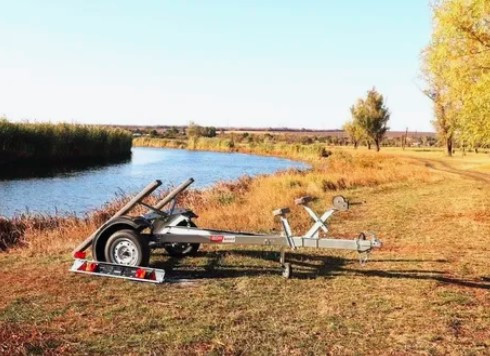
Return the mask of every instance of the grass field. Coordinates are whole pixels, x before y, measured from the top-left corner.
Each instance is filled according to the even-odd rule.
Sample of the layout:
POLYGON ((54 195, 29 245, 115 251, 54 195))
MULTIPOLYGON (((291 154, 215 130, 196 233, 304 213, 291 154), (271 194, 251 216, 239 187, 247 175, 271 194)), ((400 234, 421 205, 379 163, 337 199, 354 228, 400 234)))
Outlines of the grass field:
MULTIPOLYGON (((271 210, 284 206, 293 207, 292 199, 307 194, 318 196, 313 208, 319 211, 329 206, 332 196, 339 194, 367 202, 331 219, 332 235, 354 237, 362 230, 375 231, 385 244, 374 253, 366 266, 360 266, 355 253, 303 250, 288 254, 296 273, 293 279, 285 280, 281 277, 276 252, 266 248, 245 249, 213 246, 202 250, 197 257, 178 260, 161 253, 153 254, 152 265, 165 268, 173 278, 189 280, 156 286, 69 274, 70 250, 89 234, 105 212, 100 212, 87 221, 18 219, 24 225, 23 244, 0 254, 0 353, 205 354, 488 354, 490 350, 490 192, 489 157, 474 155, 448 160, 436 152, 398 151, 383 150, 380 154, 365 150, 329 149, 333 153, 327 158, 298 151, 293 157, 302 157, 314 167, 308 172, 291 171, 218 185, 212 189, 187 194, 182 201, 198 212, 198 226, 269 232, 280 227, 273 221, 271 210)), ((308 217, 294 207, 291 216, 293 230, 302 231, 308 224, 308 217)))

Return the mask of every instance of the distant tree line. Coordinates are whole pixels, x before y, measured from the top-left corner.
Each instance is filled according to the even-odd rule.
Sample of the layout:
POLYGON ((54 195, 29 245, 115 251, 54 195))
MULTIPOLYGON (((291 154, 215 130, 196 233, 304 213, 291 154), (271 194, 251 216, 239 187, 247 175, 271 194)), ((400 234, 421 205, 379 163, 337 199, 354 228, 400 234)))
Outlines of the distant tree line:
POLYGON ((132 130, 134 136, 141 136, 143 135, 157 138, 182 139, 189 137, 215 137, 217 134, 217 129, 212 126, 201 126, 191 121, 188 126, 180 127, 175 126, 162 128, 153 128, 149 129, 141 128, 136 128, 132 130))
MULTIPOLYGON (((168 127, 155 129, 133 128, 133 136, 147 136, 151 137, 181 140, 185 140, 189 138, 206 137, 213 137, 218 136, 224 139, 228 139, 231 145, 235 143, 254 144, 272 144, 279 143, 309 145, 316 144, 322 144, 336 146, 346 146, 352 144, 357 147, 361 144, 366 144, 370 142, 364 135, 364 131, 353 124, 354 120, 350 120, 344 126, 345 130, 313 131, 308 131, 256 132, 257 131, 231 132, 220 131, 194 124, 189 127, 168 127), (354 125, 353 130, 348 126, 354 125)), ((408 131, 405 133, 392 134, 385 133, 382 140, 379 141, 380 146, 391 146, 395 147, 412 146, 426 146, 428 147, 437 145, 437 140, 432 134, 410 133, 408 131)))
MULTIPOLYGON (((232 138, 236 143, 257 144, 274 144, 278 143, 297 144, 305 145, 322 144, 334 146, 344 146, 353 145, 354 143, 348 133, 343 131, 339 131, 333 135, 318 135, 309 133, 305 134, 297 133, 257 133, 249 132, 220 134, 220 137, 232 138)), ((380 146, 402 147, 404 143, 408 146, 417 147, 422 146, 429 147, 437 145, 437 140, 434 136, 429 134, 404 133, 396 136, 385 136, 380 146)))

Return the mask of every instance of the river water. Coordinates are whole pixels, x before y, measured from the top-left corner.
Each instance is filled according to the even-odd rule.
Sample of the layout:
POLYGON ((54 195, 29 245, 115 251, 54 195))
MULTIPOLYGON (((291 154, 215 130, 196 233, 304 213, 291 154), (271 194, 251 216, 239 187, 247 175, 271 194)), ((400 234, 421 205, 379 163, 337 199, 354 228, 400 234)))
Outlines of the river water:
POLYGON ((291 168, 306 169, 307 165, 303 163, 285 159, 236 153, 224 153, 157 148, 134 147, 130 159, 122 163, 69 171, 42 177, 0 180, 0 215, 7 216, 25 212, 56 214, 76 213, 80 215, 100 206, 121 194, 136 193, 154 179, 160 179, 165 187, 176 185, 190 177, 195 179, 194 187, 200 188, 209 186, 219 181, 236 179, 244 175, 254 175, 274 172, 291 168))

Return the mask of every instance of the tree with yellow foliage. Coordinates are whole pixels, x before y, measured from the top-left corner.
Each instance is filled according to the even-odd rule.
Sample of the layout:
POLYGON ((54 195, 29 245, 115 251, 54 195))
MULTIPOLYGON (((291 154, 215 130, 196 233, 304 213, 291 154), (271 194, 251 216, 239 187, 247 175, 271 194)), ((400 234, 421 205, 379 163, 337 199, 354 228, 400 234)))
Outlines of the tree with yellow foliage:
POLYGON ((453 140, 457 138, 464 143, 475 148, 482 146, 490 146, 490 0, 440 0, 433 4, 434 12, 433 16, 434 26, 431 42, 423 54, 423 71, 429 87, 425 92, 434 102, 435 116, 435 125, 447 148, 448 154, 452 153, 453 140))
POLYGON ((359 126, 354 120, 349 120, 343 125, 343 129, 348 135, 352 144, 353 144, 355 149, 357 149, 361 141, 366 138, 366 135, 364 129, 359 126))

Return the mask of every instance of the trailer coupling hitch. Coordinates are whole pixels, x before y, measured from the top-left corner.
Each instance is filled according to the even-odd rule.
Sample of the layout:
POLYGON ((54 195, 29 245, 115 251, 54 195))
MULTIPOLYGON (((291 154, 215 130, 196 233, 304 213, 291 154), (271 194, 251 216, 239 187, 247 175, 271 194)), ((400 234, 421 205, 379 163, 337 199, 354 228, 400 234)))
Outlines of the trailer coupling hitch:
POLYGON ((360 265, 364 266, 367 262, 369 258, 369 254, 370 254, 373 248, 380 248, 382 245, 381 240, 378 239, 374 233, 370 232, 361 232, 356 240, 358 244, 358 248, 357 253, 358 251, 359 261, 360 265), (362 249, 359 242, 362 241, 366 241, 364 240, 370 240, 371 244, 370 243, 371 247, 368 249, 362 249), (368 238, 369 235, 369 239, 368 238))

